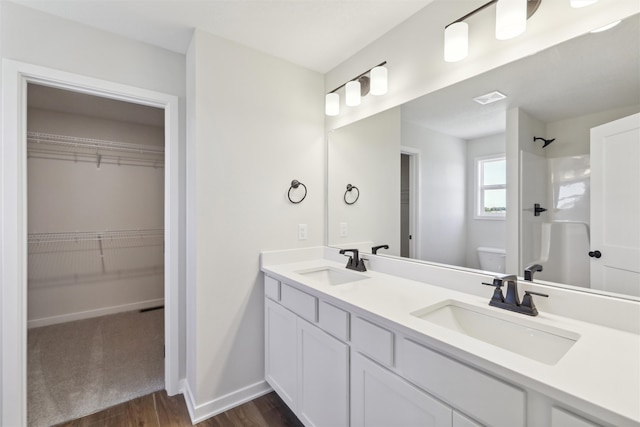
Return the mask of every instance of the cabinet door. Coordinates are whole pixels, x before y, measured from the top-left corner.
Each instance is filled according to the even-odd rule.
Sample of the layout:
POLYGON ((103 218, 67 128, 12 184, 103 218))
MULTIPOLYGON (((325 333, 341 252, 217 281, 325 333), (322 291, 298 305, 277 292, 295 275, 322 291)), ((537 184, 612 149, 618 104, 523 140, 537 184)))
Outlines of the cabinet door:
POLYGON ((298 366, 298 412, 302 421, 308 426, 323 427, 340 427, 349 425, 349 349, 348 345, 336 339, 310 323, 298 318, 298 349, 299 353, 298 366))
POLYGON ((351 427, 387 427, 391 426, 416 427, 452 427, 452 410, 426 393, 405 381, 396 375, 358 353, 352 354, 351 375, 351 427))
POLYGON ((297 384, 297 336, 296 315, 271 300, 265 299, 265 379, 289 407, 295 411, 295 407, 297 384))

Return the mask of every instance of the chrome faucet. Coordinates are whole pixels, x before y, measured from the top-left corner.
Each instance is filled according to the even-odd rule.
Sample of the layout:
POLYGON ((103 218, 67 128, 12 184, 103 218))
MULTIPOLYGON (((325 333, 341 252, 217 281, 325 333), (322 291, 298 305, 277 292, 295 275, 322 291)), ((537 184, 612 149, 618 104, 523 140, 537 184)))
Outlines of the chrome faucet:
POLYGON ((546 297, 549 295, 531 291, 526 291, 522 301, 520 302, 517 284, 517 277, 514 275, 498 275, 493 278, 493 283, 483 283, 484 285, 495 286, 494 292, 490 301, 489 305, 528 315, 533 316, 539 315, 533 300, 532 295, 536 295, 546 297), (507 291, 506 298, 503 294, 502 287, 506 281, 507 285, 507 291))
POLYGON ((533 279, 534 272, 540 272, 544 271, 542 265, 538 264, 531 264, 525 268, 524 271, 524 279, 527 281, 532 281, 533 279))
POLYGON ((367 270, 364 264, 364 260, 361 258, 359 258, 359 249, 342 249, 338 252, 343 255, 347 252, 351 252, 354 256, 350 256, 346 266, 347 269, 350 269, 363 272, 367 270))

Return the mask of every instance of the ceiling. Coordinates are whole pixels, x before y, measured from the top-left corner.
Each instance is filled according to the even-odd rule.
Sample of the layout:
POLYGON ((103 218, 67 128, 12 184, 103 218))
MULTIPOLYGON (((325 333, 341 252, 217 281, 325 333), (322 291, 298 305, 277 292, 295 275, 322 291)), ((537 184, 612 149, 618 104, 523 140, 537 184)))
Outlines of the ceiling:
POLYGON ((187 50, 194 28, 228 39, 318 72, 325 74, 434 0, 11 0, 16 3, 97 28, 184 54, 187 50))
MULTIPOLYGON (((194 26, 323 73, 333 68, 433 0, 154 0, 12 0, 18 3, 182 53, 186 51, 194 26)), ((504 131, 506 109, 513 107, 521 107, 542 121, 547 122, 640 103, 640 18, 637 14, 611 30, 596 34, 588 34, 415 100, 403 106, 403 119, 466 140, 504 131), (477 105, 471 98, 497 89, 509 96, 506 100, 484 106, 477 105)), ((59 110, 66 104, 71 111, 91 115, 87 95, 59 94, 63 96, 77 96, 65 103, 52 96, 52 88, 35 88, 30 93, 29 106, 59 110), (50 105, 52 99, 57 99, 57 105, 50 105)), ((162 125, 162 112, 147 110, 134 114, 113 100, 103 100, 99 111, 112 111, 116 120, 138 117, 148 124, 162 125)))
POLYGON ((601 33, 586 34, 530 56, 420 98, 403 105, 402 114, 403 119, 437 131, 464 139, 471 139, 504 132, 506 112, 509 108, 520 107, 541 121, 547 123, 606 110, 640 104, 640 16, 636 15, 626 19, 617 27, 601 33), (496 90, 508 95, 507 99, 483 106, 474 102, 472 98, 496 90))

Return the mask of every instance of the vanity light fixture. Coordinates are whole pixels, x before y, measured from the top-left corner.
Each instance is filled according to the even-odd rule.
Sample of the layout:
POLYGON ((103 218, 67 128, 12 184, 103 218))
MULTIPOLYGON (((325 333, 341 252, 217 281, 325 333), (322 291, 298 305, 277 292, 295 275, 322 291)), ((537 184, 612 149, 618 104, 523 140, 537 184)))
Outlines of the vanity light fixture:
POLYGON ((355 106, 360 105, 362 96, 369 94, 376 96, 387 94, 388 84, 388 72, 385 66, 387 62, 384 61, 347 82, 343 84, 326 94, 325 101, 325 114, 328 116, 335 116, 339 114, 340 110, 340 97, 337 91, 345 86, 345 106, 355 106))
POLYGON ((593 4, 597 2, 599 0, 570 0, 570 3, 571 7, 576 8, 580 8, 588 6, 593 4))
POLYGON ((345 104, 348 106, 356 106, 360 105, 361 101, 361 92, 362 86, 360 80, 353 80, 346 83, 345 90, 345 104))
POLYGON ((456 62, 467 57, 468 53, 468 24, 465 22, 455 22, 445 28, 444 36, 445 38, 445 45, 444 58, 446 62, 456 62))
POLYGON ((382 66, 377 66, 372 69, 370 73, 370 91, 371 95, 377 96, 386 95, 388 88, 388 72, 386 67, 382 66))
POLYGON ((339 114, 340 106, 339 99, 339 95, 333 92, 326 95, 325 106, 325 111, 326 115, 331 116, 335 116, 339 114))
POLYGON ((527 0, 499 0, 496 6, 496 25, 495 32, 497 40, 505 40, 513 38, 523 33, 526 29, 527 13, 527 0))
POLYGON ((447 62, 456 62, 466 58, 468 51, 468 25, 465 20, 470 17, 490 6, 496 3, 496 25, 495 32, 497 40, 504 40, 512 38, 524 32, 526 25, 526 20, 536 12, 542 0, 491 0, 464 16, 454 21, 445 27, 444 40, 444 60, 447 62))

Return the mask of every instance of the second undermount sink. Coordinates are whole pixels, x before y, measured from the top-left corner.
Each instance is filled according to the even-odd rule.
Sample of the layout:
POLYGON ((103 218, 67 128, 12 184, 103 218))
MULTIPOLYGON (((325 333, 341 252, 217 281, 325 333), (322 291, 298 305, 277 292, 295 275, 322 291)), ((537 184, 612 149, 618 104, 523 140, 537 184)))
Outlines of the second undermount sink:
POLYGON ((540 324, 529 318, 518 318, 512 313, 499 313, 494 310, 453 300, 448 300, 441 303, 410 313, 414 316, 456 332, 549 365, 554 365, 564 356, 580 337, 577 333, 546 325, 540 324))
POLYGON ((366 279, 369 277, 355 272, 354 272, 327 266, 297 271, 295 272, 315 281, 334 286, 366 279))

